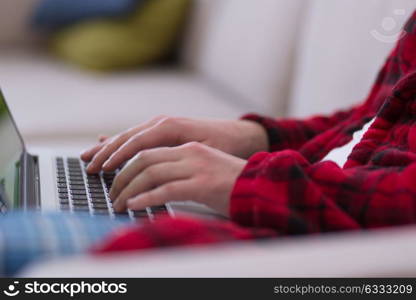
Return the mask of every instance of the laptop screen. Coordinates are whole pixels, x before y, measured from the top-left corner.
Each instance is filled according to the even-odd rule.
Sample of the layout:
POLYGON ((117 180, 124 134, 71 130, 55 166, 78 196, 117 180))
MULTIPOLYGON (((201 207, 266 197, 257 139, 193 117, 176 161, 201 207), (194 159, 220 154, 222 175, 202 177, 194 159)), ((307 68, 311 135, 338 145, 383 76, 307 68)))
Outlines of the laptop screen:
POLYGON ((19 195, 19 178, 20 180, 19 171, 20 160, 24 150, 24 146, 21 138, 9 111, 2 93, 0 89, 0 196, 1 204, 5 205, 9 208, 13 208, 18 205, 19 195))

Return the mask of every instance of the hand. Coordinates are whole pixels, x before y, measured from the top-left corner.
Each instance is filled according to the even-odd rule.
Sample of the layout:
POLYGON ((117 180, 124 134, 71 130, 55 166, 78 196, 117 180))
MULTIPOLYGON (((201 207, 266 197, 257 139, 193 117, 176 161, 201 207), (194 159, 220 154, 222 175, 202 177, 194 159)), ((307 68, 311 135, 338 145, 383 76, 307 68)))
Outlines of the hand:
POLYGON ((266 133, 262 126, 252 121, 238 120, 229 121, 225 120, 199 120, 183 118, 175 118, 160 116, 146 123, 139 125, 111 138, 104 139, 97 145, 83 153, 80 157, 85 161, 91 161, 87 169, 88 173, 95 173, 101 170, 108 171, 112 171, 141 151, 158 147, 175 146, 181 145, 192 141, 199 142, 222 151, 241 158, 247 158, 256 152, 268 150, 268 142, 266 133))
POLYGON ((173 147, 165 147, 142 151, 131 160, 115 178, 110 194, 110 199, 116 199, 113 204, 115 211, 120 212, 128 208, 135 210, 140 210, 146 207, 161 205, 171 201, 182 201, 191 200, 205 204, 225 216, 229 216, 229 200, 235 182, 245 165, 246 161, 197 142, 192 142, 181 146, 173 147))

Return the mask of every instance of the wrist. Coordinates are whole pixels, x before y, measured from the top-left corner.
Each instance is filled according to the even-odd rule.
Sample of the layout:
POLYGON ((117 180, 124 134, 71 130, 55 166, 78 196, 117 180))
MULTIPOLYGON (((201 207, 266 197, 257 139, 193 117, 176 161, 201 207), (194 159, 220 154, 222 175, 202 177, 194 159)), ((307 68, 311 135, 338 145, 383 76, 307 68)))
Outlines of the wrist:
POLYGON ((258 123, 254 121, 248 120, 240 120, 245 134, 244 135, 245 141, 243 142, 247 143, 246 149, 247 149, 246 153, 243 155, 247 158, 254 154, 258 152, 269 151, 269 145, 268 136, 266 131, 264 127, 258 123))

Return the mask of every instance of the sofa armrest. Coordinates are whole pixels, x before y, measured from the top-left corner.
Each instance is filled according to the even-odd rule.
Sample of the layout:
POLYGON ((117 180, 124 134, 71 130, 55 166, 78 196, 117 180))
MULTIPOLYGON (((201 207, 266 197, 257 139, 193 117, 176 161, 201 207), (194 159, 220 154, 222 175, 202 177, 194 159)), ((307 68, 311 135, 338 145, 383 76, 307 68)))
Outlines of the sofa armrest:
POLYGON ((154 250, 133 254, 120 254, 91 257, 87 256, 54 261, 27 269, 22 275, 28 277, 333 277, 416 276, 416 225, 399 229, 380 230, 363 233, 338 233, 321 236, 297 238, 289 238, 257 243, 249 242, 243 242, 228 246, 170 249, 172 250, 154 250))

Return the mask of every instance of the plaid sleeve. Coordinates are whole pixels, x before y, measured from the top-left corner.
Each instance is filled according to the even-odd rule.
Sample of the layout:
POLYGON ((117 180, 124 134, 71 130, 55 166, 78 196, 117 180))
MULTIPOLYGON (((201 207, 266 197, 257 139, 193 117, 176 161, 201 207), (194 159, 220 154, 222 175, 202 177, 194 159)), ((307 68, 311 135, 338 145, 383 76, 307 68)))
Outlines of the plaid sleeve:
POLYGON ((171 247, 184 245, 193 246, 223 243, 232 241, 258 239, 263 239, 276 236, 276 231, 271 229, 259 228, 244 228, 228 221, 196 219, 187 217, 168 218, 161 218, 153 223, 143 224, 136 224, 122 229, 109 236, 107 239, 95 245, 91 252, 96 254, 119 251, 127 251, 160 247, 171 247))
MULTIPOLYGON (((416 175, 416 71, 413 63, 403 64, 406 69, 389 92, 377 114, 375 121, 358 144, 354 148, 343 169, 331 161, 312 162, 304 157, 301 152, 293 150, 285 150, 272 153, 259 153, 250 158, 244 170, 237 180, 231 197, 230 214, 233 220, 242 225, 248 226, 274 228, 281 234, 296 234, 367 228, 373 228, 416 223, 416 187, 414 179, 416 175)), ((416 44, 409 32, 409 39, 401 41, 395 52, 400 51, 403 55, 414 52, 416 44)), ((398 77, 391 72, 381 72, 383 76, 393 78, 398 77)))
POLYGON ((333 162, 327 161, 311 164, 297 151, 286 150, 281 152, 271 153, 259 153, 253 156, 237 181, 232 194, 230 212, 232 220, 244 226, 274 228, 281 234, 299 234, 381 227, 414 223, 416 219, 416 186, 413 181, 416 176, 416 162, 405 168, 394 166, 381 168, 372 166, 366 166, 347 169, 342 169, 333 162))
POLYGON ((350 117, 358 108, 359 106, 346 110, 339 111, 329 116, 315 116, 304 120, 296 119, 281 119, 277 120, 273 118, 254 114, 248 114, 241 117, 245 120, 255 121, 264 127, 267 133, 270 147, 269 151, 278 151, 288 149, 297 150, 317 135, 329 129, 350 117))

